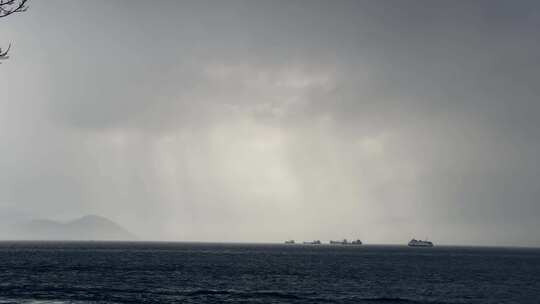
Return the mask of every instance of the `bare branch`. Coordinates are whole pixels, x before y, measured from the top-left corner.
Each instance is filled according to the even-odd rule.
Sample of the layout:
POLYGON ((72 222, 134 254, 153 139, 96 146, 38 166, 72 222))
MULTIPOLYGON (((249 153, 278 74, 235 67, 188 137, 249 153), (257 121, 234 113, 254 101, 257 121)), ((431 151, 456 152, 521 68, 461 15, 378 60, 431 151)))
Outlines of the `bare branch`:
POLYGON ((0 48, 0 58, 3 57, 5 57, 9 51, 11 47, 11 45, 10 43, 7 49, 8 50, 2 51, 2 48, 0 48))
POLYGON ((8 16, 14 13, 23 12, 25 12, 28 8, 27 4, 28 0, 0 0, 0 18, 8 16))
MULTIPOLYGON (((4 51, 1 47, 0 50, 0 60, 4 60, 9 58, 8 53, 11 47, 11 44, 9 44, 8 48, 4 51)), ((0 63, 1 65, 1 61, 0 63)))
MULTIPOLYGON (((28 8, 27 4, 28 0, 0 0, 0 18, 8 16, 14 13, 25 12, 28 8)), ((11 47, 11 43, 5 51, 0 47, 0 60, 4 60, 9 58, 8 53, 11 47)))

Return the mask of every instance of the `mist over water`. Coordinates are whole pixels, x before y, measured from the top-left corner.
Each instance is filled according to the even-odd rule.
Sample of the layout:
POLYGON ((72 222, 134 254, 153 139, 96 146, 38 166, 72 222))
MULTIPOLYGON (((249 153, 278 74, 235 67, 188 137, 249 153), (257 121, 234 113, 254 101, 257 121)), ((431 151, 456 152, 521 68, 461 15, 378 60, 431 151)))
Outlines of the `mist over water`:
POLYGON ((0 229, 9 235, 11 226, 38 218, 66 222, 88 214, 101 214, 145 240, 277 242, 292 238, 298 240, 359 238, 368 243, 405 243, 413 237, 433 239, 437 244, 462 244, 540 246, 540 205, 538 201, 539 148, 540 44, 538 37, 540 6, 536 1, 469 1, 444 3, 431 1, 219 1, 165 1, 157 3, 145 1, 32 1, 29 11, 1 20, 0 42, 13 41, 11 58, 0 66, 0 203, 0 229))

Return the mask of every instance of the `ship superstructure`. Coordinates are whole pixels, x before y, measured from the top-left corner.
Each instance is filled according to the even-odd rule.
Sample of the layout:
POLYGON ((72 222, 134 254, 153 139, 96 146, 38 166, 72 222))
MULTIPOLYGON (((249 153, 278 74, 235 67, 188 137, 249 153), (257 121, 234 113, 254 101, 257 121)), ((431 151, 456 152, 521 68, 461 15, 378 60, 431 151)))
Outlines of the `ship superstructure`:
POLYGON ((423 240, 417 240, 413 238, 408 244, 408 246, 413 247, 432 247, 434 246, 432 242, 431 241, 423 240))

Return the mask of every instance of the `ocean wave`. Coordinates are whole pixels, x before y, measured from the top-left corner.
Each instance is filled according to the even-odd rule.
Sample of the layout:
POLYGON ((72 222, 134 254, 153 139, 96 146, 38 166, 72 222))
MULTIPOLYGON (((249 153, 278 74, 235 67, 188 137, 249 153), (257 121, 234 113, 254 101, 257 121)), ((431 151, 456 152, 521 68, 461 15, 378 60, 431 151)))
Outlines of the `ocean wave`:
POLYGON ((359 297, 354 296, 342 300, 351 300, 355 302, 362 303, 385 303, 394 304, 392 303, 401 304, 459 304, 452 302, 446 302, 438 300, 416 299, 405 298, 399 297, 359 297))
MULTIPOLYGON (((193 290, 189 290, 166 292, 150 292, 146 291, 142 293, 150 294, 176 296, 192 298, 223 297, 232 300, 236 299, 251 300, 272 299, 282 301, 306 303, 304 302, 329 303, 342 303, 387 304, 459 304, 452 302, 447 302, 435 300, 417 299, 413 299, 401 297, 368 297, 354 296, 328 297, 315 293, 294 293, 268 290, 264 291, 221 290, 217 289, 197 289, 193 290)), ((75 304, 79 304, 96 303, 93 301, 112 303, 123 303, 132 302, 132 298, 115 298, 115 302, 110 299, 105 299, 102 297, 88 301, 75 300, 69 296, 69 300, 63 299, 40 299, 18 298, 0 298, 0 304, 62 304, 66 303, 75 304)), ((127 290, 122 290, 123 293, 141 293, 141 291, 127 290)))
POLYGON ((419 304, 423 304, 428 303, 432 304, 434 302, 429 302, 404 298, 396 297, 383 297, 363 298, 359 298, 355 297, 355 300, 357 300, 368 303, 374 302, 372 303, 404 303, 419 304))
POLYGON ((362 303, 386 303, 390 304, 394 303, 399 304, 458 304, 456 303, 444 302, 432 300, 413 299, 400 297, 365 297, 357 296, 335 297, 324 297, 320 294, 314 293, 305 294, 301 293, 291 293, 279 291, 252 291, 230 290, 202 289, 182 292, 182 295, 190 297, 219 295, 228 296, 235 298, 252 299, 270 298, 275 299, 297 301, 315 301, 318 303, 324 302, 337 303, 347 302, 362 303))
POLYGON ((62 300, 51 300, 29 299, 16 299, 0 298, 0 304, 67 304, 65 303, 74 304, 85 304, 89 302, 72 301, 62 300))
POLYGON ((224 290, 204 289, 195 290, 181 293, 186 296, 195 296, 218 295, 229 295, 244 298, 267 298, 265 297, 273 298, 277 298, 295 300, 299 300, 303 298, 299 296, 291 293, 280 292, 276 291, 251 291, 229 290, 224 290))

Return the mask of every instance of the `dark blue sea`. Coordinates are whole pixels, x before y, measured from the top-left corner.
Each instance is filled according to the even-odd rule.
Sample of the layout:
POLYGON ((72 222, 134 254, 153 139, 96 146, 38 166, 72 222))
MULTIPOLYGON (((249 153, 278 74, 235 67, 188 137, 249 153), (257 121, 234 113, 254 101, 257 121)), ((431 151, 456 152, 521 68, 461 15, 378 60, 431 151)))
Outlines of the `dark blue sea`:
POLYGON ((366 245, 354 247, 338 246, 153 243, 88 242, 0 242, 0 303, 374 303, 540 303, 540 249, 443 247, 427 248, 410 248, 403 246, 374 246, 366 245))

